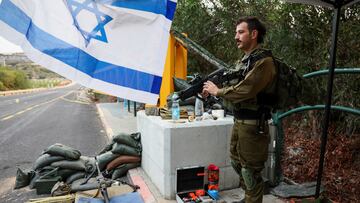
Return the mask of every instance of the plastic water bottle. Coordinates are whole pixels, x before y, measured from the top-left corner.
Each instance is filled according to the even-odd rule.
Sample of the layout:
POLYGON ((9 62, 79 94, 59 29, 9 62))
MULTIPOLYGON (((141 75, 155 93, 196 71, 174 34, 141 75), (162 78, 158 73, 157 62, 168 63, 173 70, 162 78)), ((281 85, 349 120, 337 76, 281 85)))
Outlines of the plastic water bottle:
POLYGON ((180 108, 179 103, 178 96, 175 92, 172 97, 172 120, 179 120, 180 118, 180 108))
POLYGON ((195 106, 195 117, 198 118, 202 116, 204 111, 203 102, 200 98, 196 97, 195 106))

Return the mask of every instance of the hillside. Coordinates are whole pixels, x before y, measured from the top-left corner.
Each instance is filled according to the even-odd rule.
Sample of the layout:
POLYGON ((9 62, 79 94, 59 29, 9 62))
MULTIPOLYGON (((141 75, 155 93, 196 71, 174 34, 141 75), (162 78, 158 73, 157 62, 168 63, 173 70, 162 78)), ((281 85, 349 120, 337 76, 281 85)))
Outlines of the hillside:
POLYGON ((27 58, 25 54, 21 53, 16 53, 8 55, 4 54, 0 54, 0 66, 6 66, 14 69, 15 70, 19 70, 25 73, 28 79, 43 79, 58 78, 62 78, 61 76, 51 71, 33 63, 32 61, 27 58))

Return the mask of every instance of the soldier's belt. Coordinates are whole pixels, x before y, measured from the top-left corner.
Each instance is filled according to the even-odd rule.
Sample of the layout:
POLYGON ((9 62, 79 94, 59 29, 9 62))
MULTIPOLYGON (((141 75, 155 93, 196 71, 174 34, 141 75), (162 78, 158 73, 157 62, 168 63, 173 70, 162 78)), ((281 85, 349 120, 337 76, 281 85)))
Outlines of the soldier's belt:
MULTIPOLYGON (((236 121, 242 124, 251 125, 257 125, 259 122, 259 120, 248 120, 238 119, 240 120, 236 119, 236 121)), ((264 121, 264 124, 267 125, 268 123, 268 121, 264 121)))
POLYGON ((234 110, 234 115, 235 119, 240 120, 256 120, 260 119, 261 115, 261 112, 247 109, 242 109, 235 111, 234 110))

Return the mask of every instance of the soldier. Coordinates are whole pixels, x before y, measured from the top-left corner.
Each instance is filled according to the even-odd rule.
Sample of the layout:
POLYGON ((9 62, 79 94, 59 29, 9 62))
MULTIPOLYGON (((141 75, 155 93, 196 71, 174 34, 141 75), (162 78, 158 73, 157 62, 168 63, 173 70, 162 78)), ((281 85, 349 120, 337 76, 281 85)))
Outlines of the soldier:
POLYGON ((239 174, 241 187, 245 190, 245 203, 257 203, 262 202, 264 186, 264 183, 261 176, 261 172, 267 159, 269 138, 267 120, 270 119, 270 108, 260 104, 259 97, 262 93, 274 88, 276 69, 272 57, 257 57, 261 53, 266 51, 259 46, 263 43, 266 30, 265 26, 255 17, 243 17, 237 22, 235 39, 237 43, 237 47, 242 50, 245 54, 237 68, 241 70, 243 80, 239 80, 226 85, 220 88, 210 81, 204 82, 203 92, 203 96, 211 95, 223 98, 224 104, 228 103, 233 107, 234 119, 230 149, 231 162, 234 169, 239 174))

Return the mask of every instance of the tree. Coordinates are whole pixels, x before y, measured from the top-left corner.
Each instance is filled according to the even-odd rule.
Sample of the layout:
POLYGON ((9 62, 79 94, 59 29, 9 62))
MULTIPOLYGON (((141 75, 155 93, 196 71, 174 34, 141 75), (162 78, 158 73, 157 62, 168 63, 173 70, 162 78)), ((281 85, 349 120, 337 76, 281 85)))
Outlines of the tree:
MULTIPOLYGON (((326 8, 307 5, 292 4, 277 0, 185 0, 179 1, 173 24, 175 30, 187 33, 190 38, 204 47, 218 58, 229 64, 233 64, 241 58, 241 53, 237 50, 234 38, 236 21, 241 16, 251 15, 258 16, 268 26, 268 33, 264 45, 273 50, 274 55, 281 58, 290 65, 296 68, 302 74, 328 68, 329 63, 332 21, 332 11, 326 8)), ((337 61, 338 67, 360 67, 360 39, 358 35, 360 31, 360 3, 348 8, 343 9, 339 34, 337 61)), ((359 108, 360 102, 359 88, 360 84, 360 76, 336 76, 333 103, 335 104, 359 108)), ((193 54, 189 54, 189 62, 188 67, 190 73, 197 72, 205 74, 213 70, 206 62, 193 54)), ((327 76, 310 80, 316 90, 319 104, 324 104, 327 81, 327 76)), ((344 128, 352 128, 351 132, 356 131, 356 126, 360 126, 360 122, 350 115, 340 115, 336 120, 342 121, 347 120, 346 124, 340 124, 344 128)), ((316 114, 316 118, 321 118, 321 114, 316 114)))

